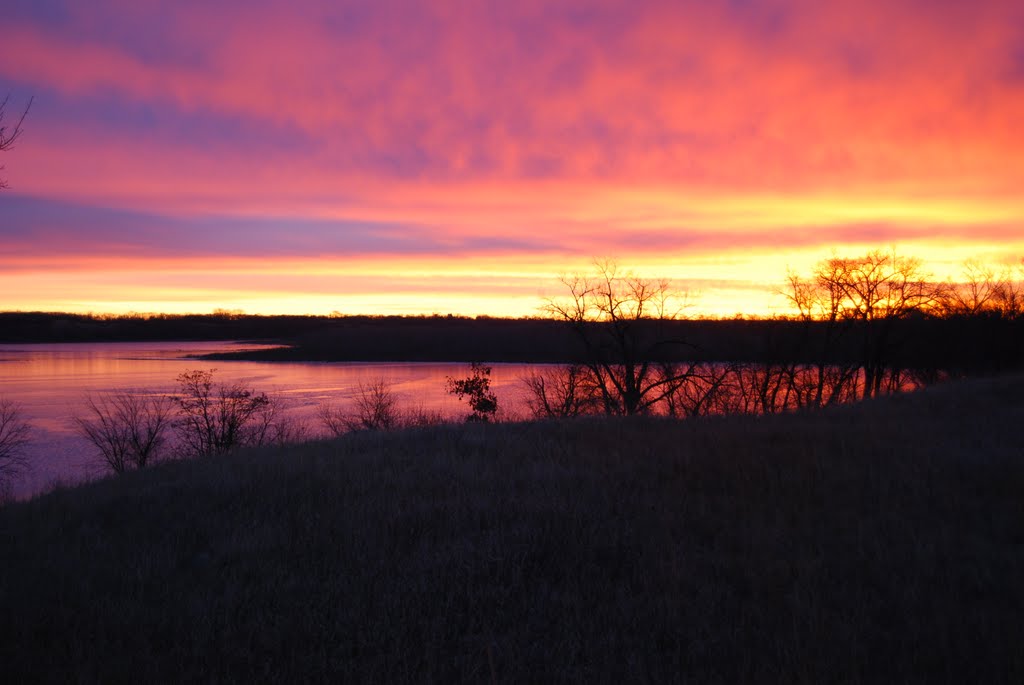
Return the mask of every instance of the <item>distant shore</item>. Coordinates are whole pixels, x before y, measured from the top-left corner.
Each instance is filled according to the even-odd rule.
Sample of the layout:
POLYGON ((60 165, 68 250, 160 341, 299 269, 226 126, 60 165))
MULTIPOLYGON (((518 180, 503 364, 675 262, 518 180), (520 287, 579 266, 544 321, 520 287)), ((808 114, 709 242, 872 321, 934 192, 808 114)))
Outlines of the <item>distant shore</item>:
MULTIPOLYGON (((394 361, 566 363, 585 361, 588 354, 568 323, 549 319, 511 319, 449 316, 371 317, 265 316, 230 314, 96 317, 76 314, 0 312, 0 343, 91 342, 185 340, 243 340, 281 346, 277 348, 211 355, 209 359, 268 361, 394 361)), ((674 342, 661 348, 659 362, 684 360, 763 363, 812 362, 841 363, 860 354, 857 322, 839 344, 823 345, 824 323, 784 319, 642 321, 637 326, 658 326, 658 333, 674 342)), ((895 347, 891 350, 891 362, 910 368, 935 368, 969 372, 994 373, 1024 367, 1024 319, 1006 320, 986 316, 944 318, 911 318, 890 322, 895 347)))

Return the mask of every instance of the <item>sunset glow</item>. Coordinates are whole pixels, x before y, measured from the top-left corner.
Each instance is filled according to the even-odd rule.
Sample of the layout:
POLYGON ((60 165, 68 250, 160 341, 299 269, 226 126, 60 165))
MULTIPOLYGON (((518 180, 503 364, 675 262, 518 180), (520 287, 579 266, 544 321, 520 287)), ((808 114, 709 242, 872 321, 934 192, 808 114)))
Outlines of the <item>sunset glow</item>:
POLYGON ((1016 265, 1024 253, 1024 5, 1018 1, 874 0, 531 1, 193 2, 15 0, 5 11, 0 53, 0 99, 10 93, 5 126, 34 98, 21 140, 0 158, 9 187, 0 194, 0 309, 87 312, 209 312, 220 307, 254 313, 535 315, 545 298, 559 293, 558 275, 587 269, 594 258, 611 258, 643 275, 672 278, 692 294, 694 315, 764 315, 786 310, 778 291, 788 268, 803 270, 833 252, 858 253, 891 246, 921 259, 937 279, 956 278, 964 259, 1016 265))

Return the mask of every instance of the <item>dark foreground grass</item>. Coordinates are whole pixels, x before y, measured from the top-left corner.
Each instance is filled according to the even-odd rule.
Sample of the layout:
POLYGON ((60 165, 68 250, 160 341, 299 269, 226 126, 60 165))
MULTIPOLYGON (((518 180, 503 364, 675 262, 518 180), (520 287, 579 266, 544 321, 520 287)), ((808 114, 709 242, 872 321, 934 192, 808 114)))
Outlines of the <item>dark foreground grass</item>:
POLYGON ((699 421, 609 420, 437 428, 347 439, 164 467, 49 495, 0 510, 0 668, 5 682, 454 682, 1024 682, 1024 378, 966 383, 818 414, 699 421))

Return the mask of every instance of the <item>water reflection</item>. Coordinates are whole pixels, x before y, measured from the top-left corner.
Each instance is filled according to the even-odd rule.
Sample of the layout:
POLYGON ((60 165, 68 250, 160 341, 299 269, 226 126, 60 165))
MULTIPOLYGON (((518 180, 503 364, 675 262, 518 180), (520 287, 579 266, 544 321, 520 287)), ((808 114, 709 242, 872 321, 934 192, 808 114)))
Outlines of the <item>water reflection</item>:
MULTIPOLYGON (((313 436, 327 433, 318 416, 321 406, 350 407, 363 386, 383 380, 394 394, 400 411, 454 418, 468 415, 469 408, 445 391, 447 376, 464 377, 470 369, 467 363, 301 363, 198 360, 197 355, 269 346, 223 342, 148 342, 144 343, 81 343, 26 345, 0 345, 0 395, 18 403, 32 427, 29 459, 33 468, 13 484, 13 495, 22 498, 46 489, 56 482, 72 483, 107 472, 90 446, 77 432, 71 417, 83 415, 86 395, 131 390, 173 394, 179 389, 175 379, 185 371, 216 368, 215 383, 240 386, 269 394, 281 408, 285 419, 306 427, 313 436)), ((869 395, 865 372, 856 366, 691 363, 685 366, 666 364, 657 370, 666 381, 658 385, 659 396, 645 411, 681 418, 728 413, 764 414, 842 403, 869 395)), ((499 418, 516 419, 536 415, 566 416, 623 409, 596 383, 587 368, 554 365, 492 364, 492 387, 499 400, 499 418)), ((886 370, 874 379, 880 394, 915 389, 931 379, 901 370, 886 370)))
MULTIPOLYGON (((29 455, 33 468, 13 484, 13 495, 22 498, 46 489, 56 482, 72 483, 104 473, 88 444, 76 433, 70 417, 82 414, 86 394, 137 389, 171 393, 177 389, 175 378, 186 370, 216 368, 217 383, 238 383, 270 394, 282 401, 286 415, 319 431, 317 408, 325 402, 341 405, 351 401, 361 385, 382 379, 390 384, 402 408, 440 413, 454 418, 468 412, 467 408, 445 392, 445 378, 468 373, 468 364, 438 363, 275 363, 220 361, 212 362, 194 359, 203 354, 268 346, 225 342, 147 342, 139 343, 79 343, 23 345, 0 345, 0 394, 20 404, 33 429, 29 455)), ((525 416, 524 391, 520 379, 538 367, 524 364, 494 364, 491 382, 506 418, 525 416)))

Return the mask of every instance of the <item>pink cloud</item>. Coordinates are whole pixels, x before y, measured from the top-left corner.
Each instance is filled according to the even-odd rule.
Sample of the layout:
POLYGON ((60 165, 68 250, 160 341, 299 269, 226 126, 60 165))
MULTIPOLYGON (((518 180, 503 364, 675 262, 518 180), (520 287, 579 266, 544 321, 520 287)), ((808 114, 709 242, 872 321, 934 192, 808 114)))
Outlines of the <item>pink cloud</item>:
MULTIPOLYGON (((364 255, 405 255, 414 249, 384 248, 387 224, 405 226, 395 234, 412 246, 428 242, 458 261, 502 252, 522 260, 614 252, 626 257, 753 252, 772 247, 811 250, 842 243, 943 240, 969 247, 1002 241, 1015 250, 1023 217, 1024 143, 1018 128, 1024 117, 1024 9, 1013 3, 811 1, 691 2, 332 2, 172 3, 106 0, 69 6, 70 19, 61 25, 26 11, 9 19, 0 48, 0 79, 38 97, 23 145, 3 158, 15 192, 38 198, 173 217, 182 242, 201 254, 212 221, 294 217, 297 221, 378 222, 382 240, 358 245, 364 255)), ((148 243, 102 226, 82 225, 83 241, 64 240, 68 258, 101 235, 145 253, 148 243)), ((19 243, 20 255, 35 265, 55 246, 19 243)), ((296 236, 284 232, 266 250, 292 255, 296 236)))
POLYGON ((534 175, 576 179, 671 180, 722 187, 799 188, 824 184, 883 184, 905 178, 945 179, 996 167, 994 175, 1019 174, 1021 168, 1004 153, 1024 108, 1021 89, 1005 86, 997 76, 1015 37, 1000 11, 978 12, 950 8, 925 14, 892 4, 818 3, 781 5, 784 18, 770 21, 773 6, 738 18, 725 4, 650 3, 614 16, 630 19, 620 29, 571 21, 538 5, 497 10, 485 2, 457 12, 442 4, 428 12, 417 3, 389 3, 359 17, 357 31, 339 36, 323 6, 304 16, 265 4, 247 12, 243 21, 224 9, 186 8, 175 14, 168 30, 195 54, 160 63, 144 59, 128 46, 53 37, 43 27, 15 26, 3 49, 19 56, 19 77, 41 81, 71 95, 109 88, 137 101, 296 127, 320 141, 323 162, 343 171, 379 176, 428 175, 434 178, 520 178, 534 175), (532 30, 543 37, 526 41, 532 30))

